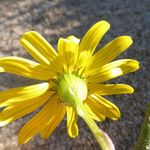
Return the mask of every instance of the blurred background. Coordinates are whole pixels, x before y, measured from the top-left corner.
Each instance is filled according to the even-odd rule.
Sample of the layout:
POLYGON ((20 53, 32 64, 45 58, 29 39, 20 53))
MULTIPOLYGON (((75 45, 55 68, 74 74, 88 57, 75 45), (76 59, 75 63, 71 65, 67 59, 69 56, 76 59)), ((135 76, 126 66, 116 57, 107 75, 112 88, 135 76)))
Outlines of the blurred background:
MULTIPOLYGON (((120 95, 107 97, 108 99, 116 104, 120 109, 122 116, 118 121, 112 121, 108 119, 104 122, 98 124, 101 128, 109 134, 113 141, 116 147, 116 150, 132 150, 135 142, 139 133, 150 94, 148 90, 149 73, 148 61, 150 62, 150 17, 150 11, 147 9, 150 8, 150 4, 149 0, 80 0, 4 0, 0 0, 0 56, 18 56, 32 59, 22 47, 19 41, 20 38, 25 31, 35 30, 41 33, 56 49, 57 41, 60 37, 65 37, 72 34, 80 38, 81 38, 90 26, 100 20, 106 20, 111 24, 111 28, 99 45, 98 49, 116 37, 122 35, 129 35, 133 37, 134 43, 131 47, 117 58, 132 58, 140 61, 140 70, 134 73, 120 77, 112 81, 115 83, 126 83, 135 87, 135 93, 131 95, 120 95)), ((66 127, 66 120, 65 118, 48 140, 44 141, 38 135, 25 145, 19 145, 17 139, 17 135, 22 125, 34 115, 32 114, 16 121, 4 127, 0 128, 0 150, 77 150, 95 150, 100 149, 98 145, 90 131, 83 121, 79 118, 78 122, 80 131, 80 135, 74 139, 68 138, 66 127)), ((37 81, 24 78, 17 76, 4 73, 1 73, 0 78, 0 91, 15 87, 37 83, 37 81)))

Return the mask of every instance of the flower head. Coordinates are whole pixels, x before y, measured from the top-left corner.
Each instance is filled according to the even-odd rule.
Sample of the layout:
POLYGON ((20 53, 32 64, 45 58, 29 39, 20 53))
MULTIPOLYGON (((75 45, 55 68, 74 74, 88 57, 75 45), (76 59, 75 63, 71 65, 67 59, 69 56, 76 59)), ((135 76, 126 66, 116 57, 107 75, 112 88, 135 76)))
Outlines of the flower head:
POLYGON ((19 75, 24 77, 36 79, 44 81, 43 83, 22 87, 19 87, 5 91, 0 92, 0 107, 5 107, 3 111, 0 114, 0 126, 3 126, 11 122, 32 112, 42 106, 41 110, 30 120, 24 125, 19 133, 19 143, 25 143, 31 139, 35 135, 39 133, 42 138, 48 138, 67 113, 67 128, 69 136, 73 138, 78 135, 77 114, 81 116, 90 127, 96 138, 99 138, 96 132, 97 127, 93 120, 101 122, 107 117, 116 121, 120 116, 120 110, 113 104, 102 96, 109 95, 131 93, 135 90, 130 86, 125 84, 106 84, 105 82, 125 74, 135 71, 139 68, 139 64, 136 60, 130 59, 123 59, 110 62, 114 59, 122 52, 128 48, 132 43, 131 37, 127 36, 121 36, 113 40, 98 51, 94 53, 96 47, 101 39, 110 27, 109 23, 105 21, 100 21, 93 25, 87 32, 81 40, 74 36, 70 36, 66 38, 60 38, 58 41, 57 51, 38 33, 34 31, 26 32, 22 37, 20 41, 23 46, 36 61, 37 62, 23 58, 13 56, 9 57, 0 57, 0 72, 7 72, 19 75))

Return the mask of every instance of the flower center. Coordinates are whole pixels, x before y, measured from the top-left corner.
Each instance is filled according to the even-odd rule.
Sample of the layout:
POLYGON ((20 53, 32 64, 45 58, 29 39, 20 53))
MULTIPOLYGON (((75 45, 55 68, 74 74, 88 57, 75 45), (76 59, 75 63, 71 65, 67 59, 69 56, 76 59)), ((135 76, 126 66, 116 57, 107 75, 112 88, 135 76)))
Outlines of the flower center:
POLYGON ((84 101, 86 99, 87 95, 87 86, 85 80, 81 78, 74 74, 70 73, 66 73, 62 75, 58 78, 57 83, 57 94, 63 102, 67 104, 68 105, 75 106, 78 102, 79 101, 84 101))

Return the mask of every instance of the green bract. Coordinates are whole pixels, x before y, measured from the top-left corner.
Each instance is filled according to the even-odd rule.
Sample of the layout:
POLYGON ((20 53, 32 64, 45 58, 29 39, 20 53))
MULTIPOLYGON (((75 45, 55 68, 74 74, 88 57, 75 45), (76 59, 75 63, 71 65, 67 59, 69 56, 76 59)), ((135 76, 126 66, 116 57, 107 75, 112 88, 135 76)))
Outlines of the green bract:
POLYGON ((62 75, 58 78, 57 83, 57 93, 60 98, 64 102, 69 105, 74 106, 76 105, 78 101, 84 101, 86 99, 87 95, 87 86, 85 80, 81 78, 74 74, 70 73, 66 73, 62 75))

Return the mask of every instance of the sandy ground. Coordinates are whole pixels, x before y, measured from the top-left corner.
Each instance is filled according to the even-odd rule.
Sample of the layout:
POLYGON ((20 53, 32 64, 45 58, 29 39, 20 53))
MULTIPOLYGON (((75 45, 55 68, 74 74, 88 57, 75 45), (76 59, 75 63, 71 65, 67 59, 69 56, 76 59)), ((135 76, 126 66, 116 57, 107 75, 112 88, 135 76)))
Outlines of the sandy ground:
MULTIPOLYGON (((122 116, 119 121, 112 121, 108 119, 103 123, 98 124, 101 128, 108 132, 114 142, 117 150, 132 150, 135 142, 139 133, 145 110, 148 102, 148 98, 150 95, 148 82, 149 78, 148 62, 150 57, 150 34, 149 30, 150 18, 150 11, 147 10, 150 6, 149 0, 113 0, 56 0, 52 1, 48 0, 0 0, 0 56, 9 56, 11 55, 31 58, 22 47, 19 42, 19 39, 25 31, 36 30, 46 37, 48 41, 56 47, 57 41, 59 37, 65 37, 71 34, 73 34, 80 38, 81 38, 89 27, 97 21, 102 20, 106 20, 111 23, 111 30, 106 34, 99 47, 101 47, 114 38, 121 35, 129 35, 133 37, 134 43, 130 49, 122 54, 119 58, 133 58, 140 61, 141 69, 133 74, 127 75, 114 80, 115 83, 127 83, 135 87, 136 90, 134 94, 130 95, 121 95, 108 97, 112 101, 121 109, 122 116)), ((66 130, 66 120, 64 120, 47 141, 41 140, 39 136, 37 136, 28 143, 22 146, 17 143, 17 134, 21 127, 32 115, 28 115, 28 116, 18 120, 0 129, 0 150, 69 150, 97 150, 99 148, 90 131, 81 119, 78 120, 80 131, 80 135, 73 140, 68 137, 66 130)), ((3 90, 24 85, 29 85, 38 82, 32 80, 9 74, 0 74, 0 90, 3 90)))

